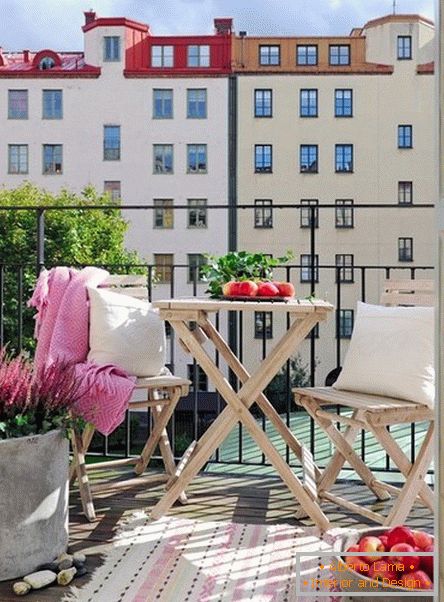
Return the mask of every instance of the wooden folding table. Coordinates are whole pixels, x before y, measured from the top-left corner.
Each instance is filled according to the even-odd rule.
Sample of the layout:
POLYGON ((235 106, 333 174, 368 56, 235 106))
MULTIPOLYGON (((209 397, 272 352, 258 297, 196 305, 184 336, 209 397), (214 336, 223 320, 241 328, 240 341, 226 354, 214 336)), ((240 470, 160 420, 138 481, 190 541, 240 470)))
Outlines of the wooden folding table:
POLYGON ((175 475, 167 484, 167 491, 151 512, 152 518, 159 518, 165 514, 221 444, 238 422, 243 425, 271 463, 303 509, 323 531, 329 527, 329 522, 318 502, 315 483, 320 476, 318 468, 313 465, 311 471, 303 459, 304 449, 262 392, 318 322, 324 320, 333 309, 332 305, 322 300, 256 301, 236 301, 190 298, 158 301, 153 304, 159 309, 161 318, 169 322, 181 342, 207 375, 226 402, 226 407, 197 442, 188 449, 178 467, 175 475), (223 311, 258 312, 268 312, 279 313, 290 317, 290 327, 251 375, 232 351, 208 316, 223 311), (303 481, 298 478, 262 429, 249 409, 255 401, 274 426, 285 442, 304 466, 305 471, 303 481), (239 380, 242 385, 237 393, 204 347, 206 341, 212 344, 239 380))

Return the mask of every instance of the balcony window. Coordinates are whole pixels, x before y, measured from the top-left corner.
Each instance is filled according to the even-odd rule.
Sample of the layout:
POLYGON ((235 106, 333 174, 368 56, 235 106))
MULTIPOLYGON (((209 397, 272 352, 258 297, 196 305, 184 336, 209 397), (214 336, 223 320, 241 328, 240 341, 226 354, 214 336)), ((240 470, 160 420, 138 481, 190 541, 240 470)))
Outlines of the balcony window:
POLYGON ((12 144, 8 146, 8 174, 28 174, 28 145, 22 144, 12 144))
POLYGON ((300 279, 301 283, 312 283, 312 275, 313 275, 315 283, 319 282, 319 267, 318 269, 319 261, 319 256, 316 254, 314 257, 314 266, 312 266, 312 256, 309 254, 302 254, 300 257, 301 270, 300 273, 300 279))
POLYGON ((120 201, 121 197, 121 182, 119 181, 105 181, 104 184, 104 192, 109 194, 111 197, 112 201, 120 201))
POLYGON ((62 90, 43 90, 42 105, 42 119, 62 119, 63 115, 63 111, 62 102, 63 94, 62 90))
POLYGON ((43 147, 43 175, 58 175, 62 174, 62 144, 44 144, 43 147))
POLYGON ((169 144, 154 144, 153 147, 153 174, 173 174, 173 145, 169 144))
POLYGON ((187 173, 194 174, 200 173, 202 174, 207 173, 207 144, 188 144, 187 147, 187 173))
POLYGON ((116 62, 120 61, 120 36, 105 36, 104 39, 103 51, 104 49, 103 60, 106 62, 116 62))
POLYGON ((187 53, 187 67, 210 67, 210 45, 189 45, 187 53))
POLYGON ((300 89, 300 117, 318 117, 318 89, 300 89))
POLYGON ((353 144, 336 144, 335 147, 335 171, 338 173, 353 173, 353 144))
POLYGON ((259 64, 262 66, 276 66, 280 65, 280 45, 261 45, 259 48, 259 64))
POLYGON ((174 66, 174 47, 170 45, 153 45, 151 48, 151 67, 156 68, 170 68, 174 66))
POLYGON ((408 60, 412 59, 412 37, 409 35, 401 35, 397 37, 397 60, 408 60))
POLYGON ((187 118, 194 119, 205 119, 207 116, 207 91, 204 87, 204 89, 187 89, 187 118))
POLYGON ((300 228, 310 228, 312 223, 312 217, 314 220, 314 227, 317 228, 319 227, 319 210, 317 206, 319 204, 319 200, 315 199, 301 199, 301 205, 305 205, 308 207, 301 208, 300 219, 300 228), (310 208, 314 206, 314 209, 310 208))
POLYGON ((104 126, 104 140, 103 144, 104 152, 104 160, 120 160, 120 126, 104 126))
POLYGON ((350 339, 352 335, 353 328, 354 322, 354 310, 350 309, 343 309, 339 311, 339 331, 338 335, 340 339, 350 339))
POLYGON ((188 282, 191 283, 198 282, 202 282, 202 277, 201 268, 206 262, 204 255, 200 254, 188 254, 188 282))
POLYGON ((398 262, 413 262, 413 238, 409 237, 407 238, 398 238, 398 262))
POLYGON ((28 90, 8 90, 8 119, 28 119, 28 90))
POLYGON ((354 215, 353 200, 349 199, 339 199, 335 201, 335 228, 354 228, 354 215))
POLYGON ((174 218, 173 199, 154 199, 154 228, 159 229, 172 229, 174 226, 174 218))
POLYGON ((352 117, 353 113, 353 94, 351 89, 335 89, 335 117, 352 117))
POLYGON ((300 172, 309 173, 318 173, 318 145, 300 145, 300 172))
POLYGON ((329 50, 329 64, 333 66, 337 66, 350 65, 350 45, 330 45, 329 50))
POLYGON ((174 254, 154 254, 154 259, 155 275, 157 282, 163 284, 167 283, 171 283, 172 277, 172 273, 174 261, 174 254))
POLYGON ((202 367, 195 363, 187 365, 187 377, 190 382, 191 380, 190 390, 193 391, 195 390, 195 386, 197 383, 197 391, 204 392, 208 390, 208 378, 202 367))
POLYGON ((153 118, 158 119, 173 119, 173 89, 153 89, 153 118))
POLYGON ((413 145, 412 132, 412 125, 398 125, 398 148, 403 149, 411 149, 413 145))
POLYGON ((338 270, 336 270, 337 278, 336 282, 345 283, 354 283, 354 272, 353 268, 354 262, 354 256, 351 254, 337 254, 335 258, 336 267, 341 268, 338 270))
POLYGON ((413 185, 412 181, 398 181, 398 204, 403 206, 408 205, 413 205, 413 185))
POLYGON ((272 89, 256 89, 254 92, 254 116, 260 118, 268 117, 272 117, 272 89))
POLYGON ((187 199, 188 211, 188 228, 203 229, 208 227, 207 218, 207 199, 187 199))
POLYGON ((255 145, 255 173, 272 173, 272 145, 255 145))
POLYGON ((318 61, 318 49, 317 45, 298 45, 297 48, 296 61, 297 65, 308 65, 310 66, 317 65, 318 61))
POLYGON ((273 338, 273 329, 272 312, 254 312, 254 338, 259 339, 269 339, 273 338))
POLYGON ((256 199, 254 202, 255 207, 254 210, 254 228, 273 228, 273 219, 272 200, 268 199, 256 199))

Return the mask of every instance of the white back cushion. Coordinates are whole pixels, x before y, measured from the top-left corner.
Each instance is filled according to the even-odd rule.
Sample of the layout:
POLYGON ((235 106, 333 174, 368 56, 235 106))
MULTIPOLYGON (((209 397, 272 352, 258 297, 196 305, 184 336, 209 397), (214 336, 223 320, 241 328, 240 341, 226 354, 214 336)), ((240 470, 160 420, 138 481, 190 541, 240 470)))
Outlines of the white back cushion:
POLYGON ((155 376, 161 372, 165 364, 166 356, 166 341, 164 324, 150 303, 122 294, 117 293, 104 289, 88 288, 90 304, 90 332, 89 336, 90 348, 88 359, 101 365, 106 364, 114 364, 124 369, 131 375, 142 377, 155 376))
POLYGON ((349 348, 344 361, 343 369, 333 388, 355 391, 413 401, 433 407, 435 392, 434 365, 434 307, 387 307, 367 304, 358 302, 356 319, 349 348))

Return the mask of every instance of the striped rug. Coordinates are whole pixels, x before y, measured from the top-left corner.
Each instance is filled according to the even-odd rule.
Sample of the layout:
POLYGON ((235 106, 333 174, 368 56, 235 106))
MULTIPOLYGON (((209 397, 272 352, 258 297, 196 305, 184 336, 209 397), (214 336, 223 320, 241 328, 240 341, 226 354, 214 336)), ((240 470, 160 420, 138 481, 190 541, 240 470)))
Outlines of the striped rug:
MULTIPOLYGON (((243 602, 249 600, 256 602, 292 602, 305 600, 315 602, 316 598, 296 595, 296 552, 330 552, 335 541, 342 538, 345 532, 342 528, 331 531, 320 538, 314 528, 299 528, 284 524, 272 525, 252 525, 224 522, 203 522, 196 520, 168 517, 152 522, 145 516, 138 515, 125 526, 115 539, 112 552, 107 556, 103 565, 94 573, 90 582, 80 589, 73 588, 64 601, 93 602, 243 602)), ((297 577, 301 581, 317 574, 320 559, 314 555, 301 558, 301 570, 297 577)), ((334 596, 326 596, 318 598, 324 602, 336 600, 334 596)))

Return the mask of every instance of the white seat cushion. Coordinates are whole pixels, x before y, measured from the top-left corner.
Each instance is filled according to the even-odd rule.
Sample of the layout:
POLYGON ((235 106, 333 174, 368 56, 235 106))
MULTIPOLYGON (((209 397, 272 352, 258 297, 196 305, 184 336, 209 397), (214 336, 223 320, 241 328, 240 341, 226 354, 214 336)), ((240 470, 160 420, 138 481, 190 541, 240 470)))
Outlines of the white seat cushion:
POLYGON ((435 392, 434 365, 434 307, 388 307, 358 303, 357 316, 349 348, 344 361, 343 369, 333 387, 339 389, 379 395, 407 400, 433 407, 435 392))
POLYGON ((164 324, 150 303, 122 294, 103 289, 88 288, 90 304, 90 332, 89 336, 90 348, 88 359, 101 365, 106 364, 113 364, 122 368, 131 375, 142 377, 146 377, 159 375, 164 367, 166 358, 166 341, 164 324))

